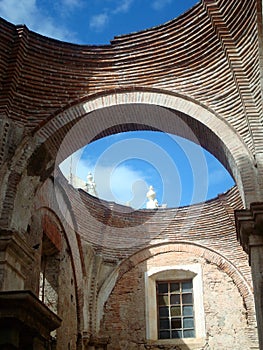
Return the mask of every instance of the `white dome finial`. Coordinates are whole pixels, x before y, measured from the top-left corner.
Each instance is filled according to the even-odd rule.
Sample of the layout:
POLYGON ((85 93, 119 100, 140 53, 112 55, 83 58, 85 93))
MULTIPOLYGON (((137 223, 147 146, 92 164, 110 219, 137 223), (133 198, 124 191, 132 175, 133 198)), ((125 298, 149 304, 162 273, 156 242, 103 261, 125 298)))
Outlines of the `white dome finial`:
POLYGON ((146 204, 146 208, 149 209, 156 209, 158 206, 158 202, 156 198, 155 200, 156 195, 155 190, 154 192, 153 186, 150 186, 148 191, 146 195, 148 200, 146 204))
POLYGON ((87 182, 85 188, 86 191, 90 194, 94 196, 98 196, 96 189, 96 185, 94 181, 93 182, 93 177, 91 171, 89 174, 88 172, 87 178, 87 182))

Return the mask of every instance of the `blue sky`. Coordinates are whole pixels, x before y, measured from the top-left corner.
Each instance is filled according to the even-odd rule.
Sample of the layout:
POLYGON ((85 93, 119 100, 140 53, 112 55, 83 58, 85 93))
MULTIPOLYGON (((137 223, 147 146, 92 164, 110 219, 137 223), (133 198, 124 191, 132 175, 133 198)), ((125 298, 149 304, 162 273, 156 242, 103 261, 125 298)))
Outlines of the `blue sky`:
POLYGON ((197 3, 197 0, 0 0, 0 15, 7 20, 15 24, 26 24, 32 30, 44 35, 64 41, 82 44, 108 44, 115 36, 145 29, 161 24, 176 17, 197 3))
POLYGON ((67 178, 71 170, 73 175, 83 180, 83 185, 86 180, 87 175, 90 171, 94 176, 99 197, 111 201, 122 204, 128 204, 134 208, 145 208, 147 190, 151 184, 154 188, 159 205, 165 204, 169 207, 177 207, 201 202, 215 197, 220 193, 224 192, 234 185, 232 178, 217 159, 198 145, 180 137, 160 132, 141 131, 116 134, 93 142, 77 152, 62 163, 61 170, 67 178))
MULTIPOLYGON (((159 204, 165 204, 169 207, 175 207, 199 202, 212 198, 233 186, 234 182, 230 176, 216 159, 198 146, 184 139, 163 133, 149 132, 132 132, 115 135, 99 140, 76 152, 74 156, 64 161, 61 168, 68 177, 70 166, 73 173, 84 182, 89 171, 94 174, 98 192, 101 198, 124 204, 128 203, 137 208, 145 207, 146 193, 150 184, 154 187, 159 204)), ((94 45, 108 44, 116 36, 146 29, 166 22, 178 16, 196 4, 198 0, 47 0, 43 1, 31 0, 0 0, 0 15, 7 20, 15 24, 26 24, 28 28, 43 35, 64 41, 80 44, 90 44, 94 45)))

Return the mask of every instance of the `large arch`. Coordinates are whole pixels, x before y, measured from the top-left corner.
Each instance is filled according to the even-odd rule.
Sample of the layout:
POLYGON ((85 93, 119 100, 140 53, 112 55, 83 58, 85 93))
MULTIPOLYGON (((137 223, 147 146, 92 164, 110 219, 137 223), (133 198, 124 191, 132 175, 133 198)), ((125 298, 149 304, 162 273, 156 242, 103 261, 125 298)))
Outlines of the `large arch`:
MULTIPOLYGON (((26 176, 39 177, 41 182, 51 174, 55 166, 76 150, 97 138, 121 131, 144 129, 158 130, 178 134, 200 144, 217 157, 232 174, 237 184, 245 207, 254 201, 260 201, 263 195, 257 180, 253 157, 248 149, 231 125, 209 108, 185 96, 157 89, 142 89, 138 88, 104 92, 79 101, 60 112, 46 123, 35 133, 34 138, 28 140, 27 146, 23 143, 13 159, 12 168, 20 175, 26 168, 26 176)), ((20 195, 18 190, 16 197, 20 195)))
MULTIPOLYGON (((108 47, 88 47, 58 42, 38 35, 21 26, 14 26, 0 19, 2 33, 0 41, 2 57, 2 90, 0 106, 1 122, 1 148, 0 157, 2 182, 1 187, 0 221, 1 229, 23 237, 34 209, 32 204, 58 163, 74 151, 92 140, 115 132, 142 129, 160 130, 178 133, 200 143, 218 158, 235 178, 245 208, 255 201, 263 202, 262 163, 262 0, 223 0, 217 1, 203 0, 192 10, 175 20, 156 28, 116 38, 108 47)), ((250 224, 246 240, 252 239, 250 255, 254 277, 256 306, 259 315, 258 328, 262 328, 262 307, 261 303, 262 277, 259 273, 262 269, 262 231, 255 230, 254 219, 245 212, 244 225, 250 224), (256 245, 252 242, 256 236, 256 245)), ((243 284, 232 269, 237 283, 243 284)), ((231 241, 227 239, 227 244, 231 248, 231 241)), ((225 262, 217 258, 225 266, 225 262)))
MULTIPOLYGON (((76 327, 71 330, 77 340, 83 329, 84 320, 83 309, 84 302, 82 293, 79 292, 83 287, 83 276, 85 276, 85 272, 83 271, 82 250, 77 234, 71 230, 61 219, 58 215, 59 211, 52 205, 49 197, 52 192, 47 190, 49 184, 46 183, 36 198, 34 208, 34 212, 31 218, 31 223, 33 223, 33 229, 38 242, 40 242, 44 233, 48 235, 57 246, 59 246, 59 256, 56 258, 61 266, 67 253, 68 264, 67 267, 67 275, 63 274, 63 268, 60 266, 56 279, 58 280, 59 299, 58 299, 60 306, 59 314, 67 313, 67 308, 63 309, 63 300, 68 302, 70 293, 74 294, 73 300, 74 304, 71 302, 70 308, 75 308, 75 320, 71 323, 76 327), (67 283, 60 277, 61 276, 67 276, 67 283), (67 285, 67 295, 65 292, 65 285, 67 285), (57 239, 59 235, 61 238, 57 239)), ((40 272, 40 267, 37 261, 35 262, 34 271, 40 272)), ((66 330, 62 327, 59 331, 61 338, 66 330)), ((37 254, 41 254, 40 250, 37 254)), ((32 232, 29 232, 32 237, 32 232)))

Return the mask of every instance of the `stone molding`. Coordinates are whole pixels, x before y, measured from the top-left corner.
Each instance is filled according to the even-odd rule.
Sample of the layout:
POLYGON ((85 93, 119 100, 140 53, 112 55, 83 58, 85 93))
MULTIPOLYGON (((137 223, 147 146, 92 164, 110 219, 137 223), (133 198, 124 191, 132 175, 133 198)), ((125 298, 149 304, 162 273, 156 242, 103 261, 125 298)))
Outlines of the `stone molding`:
POLYGON ((25 326, 31 329, 45 339, 48 339, 50 336, 50 332, 58 328, 61 323, 61 319, 55 314, 47 307, 30 291, 25 290, 23 291, 8 291, 0 292, 0 322, 2 322, 6 319, 13 319, 14 321, 18 321, 25 326))
POLYGON ((250 204, 250 209, 238 210, 235 211, 235 217, 237 233, 237 237, 244 250, 250 255, 250 248, 253 246, 263 246, 263 202, 255 202, 250 204))

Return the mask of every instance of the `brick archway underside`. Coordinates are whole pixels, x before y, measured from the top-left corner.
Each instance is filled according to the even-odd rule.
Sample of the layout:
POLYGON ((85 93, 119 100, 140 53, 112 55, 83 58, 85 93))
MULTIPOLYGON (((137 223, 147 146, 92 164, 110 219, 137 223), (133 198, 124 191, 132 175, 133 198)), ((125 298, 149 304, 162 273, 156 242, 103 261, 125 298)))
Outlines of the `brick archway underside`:
MULTIPOLYGON (((253 174, 253 157, 243 141, 229 124, 206 107, 184 96, 154 89, 138 89, 134 91, 126 89, 97 95, 75 104, 59 114, 43 126, 36 134, 37 141, 41 145, 46 144, 46 149, 53 150, 48 159, 56 157, 55 161, 57 166, 67 157, 77 150, 96 139, 116 133, 134 130, 156 130, 181 136, 199 144, 217 157, 235 179, 245 204, 243 187, 246 187, 246 177, 241 174, 253 174)), ((249 182, 247 187, 251 189, 251 182, 249 182)))
MULTIPOLYGON (((89 118, 101 118, 102 131, 97 129, 94 123, 87 124, 89 132, 95 137, 117 125, 144 125, 166 131, 170 125, 151 125, 148 120, 127 120, 119 114, 114 121, 112 114, 108 117, 106 112, 117 108, 126 110, 126 106, 136 104, 156 106, 164 112, 177 111, 186 122, 190 121, 198 136, 204 131, 211 130, 212 134, 198 141, 208 148, 233 174, 246 207, 253 201, 263 201, 263 149, 261 65, 262 61, 262 0, 213 0, 202 0, 185 14, 163 25, 140 32, 116 37, 110 45, 100 46, 76 45, 57 41, 39 35, 29 30, 24 25, 19 27, 0 19, 1 84, 0 107, 2 139, 0 157, 0 164, 9 164, 11 176, 17 184, 24 170, 30 177, 39 176, 42 182, 54 171, 50 163, 57 157, 59 144, 78 119, 89 118)), ((15 200, 14 187, 6 189, 13 206, 15 200)), ((76 149, 72 141, 71 152, 76 149)))

